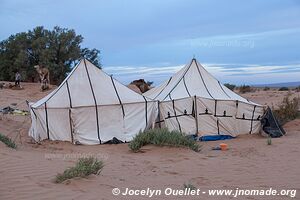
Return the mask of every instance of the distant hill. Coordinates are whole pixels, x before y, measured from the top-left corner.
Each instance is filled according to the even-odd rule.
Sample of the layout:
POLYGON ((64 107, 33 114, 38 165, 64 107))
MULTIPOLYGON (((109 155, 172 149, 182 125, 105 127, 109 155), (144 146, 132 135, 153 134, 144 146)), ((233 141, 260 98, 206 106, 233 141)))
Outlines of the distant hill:
POLYGON ((264 86, 271 87, 296 87, 300 86, 300 81, 298 82, 290 82, 278 83, 266 84, 262 84, 252 85, 255 87, 266 87, 264 86))

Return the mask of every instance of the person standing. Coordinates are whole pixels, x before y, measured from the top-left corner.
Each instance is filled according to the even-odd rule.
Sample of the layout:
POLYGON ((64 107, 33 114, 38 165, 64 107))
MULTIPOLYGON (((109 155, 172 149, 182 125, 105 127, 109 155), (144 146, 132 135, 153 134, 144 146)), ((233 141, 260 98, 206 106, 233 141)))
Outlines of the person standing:
POLYGON ((15 85, 16 87, 20 87, 21 75, 18 70, 15 75, 15 85))

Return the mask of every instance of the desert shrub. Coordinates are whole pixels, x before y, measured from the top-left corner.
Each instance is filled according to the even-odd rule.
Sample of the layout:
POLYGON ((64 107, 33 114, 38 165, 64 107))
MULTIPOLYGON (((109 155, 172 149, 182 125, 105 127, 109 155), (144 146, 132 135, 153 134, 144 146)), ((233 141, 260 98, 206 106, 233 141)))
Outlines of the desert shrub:
POLYGON ((299 104, 299 98, 296 98, 296 97, 292 99, 291 100, 289 95, 285 97, 284 98, 282 102, 279 106, 278 109, 274 109, 273 107, 274 113, 280 124, 284 124, 287 122, 297 118, 299 114, 298 112, 299 104))
POLYGON ((229 89, 233 91, 236 87, 236 85, 228 83, 225 83, 224 86, 225 86, 229 89))
POLYGON ((239 92, 243 94, 244 93, 251 92, 252 90, 250 86, 248 85, 243 85, 239 87, 239 92))
POLYGON ((272 137, 268 137, 267 140, 267 145, 272 145, 272 137))
POLYGON ((263 88, 263 91, 267 91, 270 90, 270 87, 267 87, 267 86, 263 88))
POLYGON ((161 146, 183 147, 186 147, 193 150, 197 152, 200 151, 200 145, 197 144, 197 142, 187 137, 182 133, 178 131, 170 131, 167 129, 153 129, 142 132, 135 136, 135 138, 129 143, 129 147, 132 151, 137 152, 139 151, 141 147, 150 144, 161 146))
POLYGON ((289 88, 287 87, 282 87, 277 90, 279 91, 289 91, 289 88))
POLYGON ((300 86, 299 86, 295 88, 296 93, 297 92, 300 92, 300 86))
POLYGON ((9 147, 15 149, 17 148, 17 145, 8 137, 4 135, 0 134, 0 141, 7 145, 9 147))
POLYGON ((75 166, 65 170, 62 174, 57 174, 55 182, 58 183, 60 183, 68 179, 70 179, 76 177, 81 177, 83 178, 88 176, 92 174, 94 174, 98 175, 101 171, 103 167, 104 166, 103 161, 100 161, 92 157, 87 157, 89 158, 80 158, 78 162, 77 162, 75 166))
POLYGON ((192 190, 197 190, 197 189, 194 185, 190 183, 186 184, 184 182, 183 187, 185 190, 186 188, 192 190))

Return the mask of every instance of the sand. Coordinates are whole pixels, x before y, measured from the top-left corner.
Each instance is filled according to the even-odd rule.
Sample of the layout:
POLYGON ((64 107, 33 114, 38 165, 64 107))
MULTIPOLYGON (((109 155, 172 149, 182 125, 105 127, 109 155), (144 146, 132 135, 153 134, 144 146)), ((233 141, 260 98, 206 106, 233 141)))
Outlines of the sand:
POLYGON ((300 98, 300 92, 296 92, 295 90, 285 91, 278 91, 278 88, 271 88, 270 90, 266 91, 260 88, 256 90, 258 91, 246 93, 241 95, 248 99, 260 104, 263 105, 272 107, 277 108, 279 104, 283 101, 284 97, 289 96, 290 99, 295 98, 300 98))
MULTIPOLYGON (((300 152, 300 119, 287 123, 284 127, 288 134, 282 138, 272 139, 272 145, 267 145, 267 139, 258 135, 244 135, 232 140, 225 141, 229 146, 229 150, 224 152, 220 151, 212 151, 211 148, 220 144, 220 141, 208 142, 199 142, 202 146, 202 151, 197 153, 187 149, 149 146, 145 146, 142 153, 133 153, 129 151, 127 144, 112 145, 78 146, 65 142, 45 141, 40 144, 35 144, 28 138, 27 133, 30 126, 30 116, 19 116, 5 115, 0 117, 0 132, 14 139, 18 146, 17 150, 11 149, 0 142, 0 199, 142 199, 150 199, 145 196, 132 196, 128 197, 112 195, 112 189, 117 187, 124 191, 126 187, 133 189, 159 189, 163 190, 168 187, 183 189, 183 184, 190 183, 202 190, 215 189, 267 189, 271 187, 275 189, 295 189, 300 190, 300 162, 299 158, 300 152), (105 161, 105 166, 99 176, 93 175, 86 179, 75 179, 59 184, 54 183, 54 179, 57 173, 63 172, 67 167, 73 166, 78 158, 89 154, 105 161)), ((15 91, 8 89, 0 90, 0 108, 4 107, 17 102, 20 109, 27 109, 24 100, 35 101, 50 92, 39 92, 39 84, 24 84, 24 90, 15 91)), ((197 197, 154 196, 152 199, 292 199, 288 197, 277 196, 273 197, 262 197, 254 196, 234 198, 230 197, 210 197, 204 194, 197 197)), ((262 104, 279 102, 283 92, 269 92, 275 96, 266 98, 262 96, 265 92, 248 93, 249 99, 262 104)), ((298 193, 295 199, 300 199, 298 193)))

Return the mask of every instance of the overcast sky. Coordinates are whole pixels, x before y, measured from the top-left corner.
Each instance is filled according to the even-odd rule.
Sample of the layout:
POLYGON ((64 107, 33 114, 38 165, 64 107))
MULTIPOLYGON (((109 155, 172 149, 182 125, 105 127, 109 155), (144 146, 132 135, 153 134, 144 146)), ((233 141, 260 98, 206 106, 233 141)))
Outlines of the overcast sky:
POLYGON ((54 0, 0 0, 0 40, 6 39, 12 34, 28 30, 38 26, 43 26, 51 29, 57 25, 62 27, 74 29, 85 38, 83 46, 100 49, 102 59, 103 69, 125 83, 137 78, 144 78, 148 80, 154 80, 156 85, 167 79, 195 56, 196 59, 221 81, 239 84, 250 84, 300 81, 300 1, 294 0, 253 0, 249 1, 231 0, 226 1, 208 0, 122 0, 117 1, 111 0, 102 1, 54 0))

